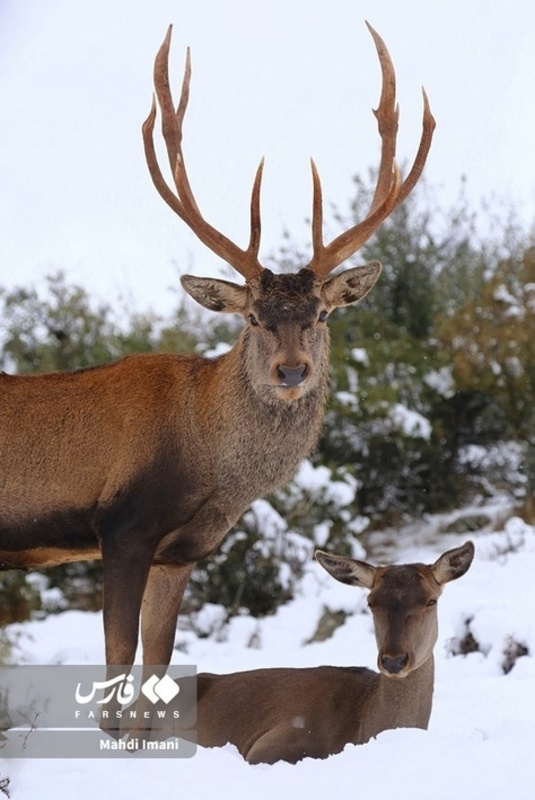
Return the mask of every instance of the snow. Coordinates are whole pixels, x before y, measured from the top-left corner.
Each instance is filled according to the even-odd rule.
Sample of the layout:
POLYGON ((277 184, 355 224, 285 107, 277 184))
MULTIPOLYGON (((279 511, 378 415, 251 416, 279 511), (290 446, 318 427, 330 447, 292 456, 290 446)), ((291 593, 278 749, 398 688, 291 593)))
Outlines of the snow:
POLYGON ((357 410, 359 406, 358 396, 354 392, 344 391, 339 391, 335 393, 335 395, 337 400, 342 406, 345 405, 355 410, 357 410))
POLYGON ((389 412, 389 418, 395 429, 401 431, 406 437, 419 438, 429 440, 431 435, 431 425, 428 419, 417 412, 399 403, 393 404, 389 412))
POLYGON ((351 348, 350 355, 354 362, 362 364, 364 366, 369 366, 369 357, 366 349, 361 347, 351 348))
MULTIPOLYGON (((192 800, 217 796, 222 800, 251 797, 257 800, 288 798, 306 792, 310 798, 410 795, 411 800, 458 798, 462 800, 501 800, 505 795, 524 800, 532 797, 535 784, 535 625, 532 612, 535 607, 535 528, 511 515, 500 524, 505 509, 498 504, 483 510, 497 523, 471 535, 477 553, 471 569, 463 578, 448 585, 439 603, 440 636, 436 649, 436 687, 429 730, 388 730, 364 746, 347 746, 343 753, 324 760, 250 767, 231 746, 217 750, 198 750, 193 759, 137 759, 135 754, 121 760, 16 760, 0 763, 0 776, 9 775, 12 800, 91 800, 124 796, 132 800, 180 796, 192 800), (507 675, 503 671, 504 652, 513 640, 529 653, 519 658, 507 675), (468 630, 481 648, 466 655, 456 654, 468 630)), ((174 663, 196 663, 200 670, 225 672, 258 667, 359 664, 374 667, 375 644, 364 591, 333 582, 315 563, 310 563, 294 600, 281 607, 276 614, 259 620, 240 615, 226 622, 219 606, 205 607, 202 623, 212 634, 200 639, 190 627, 179 626, 174 663), (325 608, 345 611, 349 616, 329 640, 307 645, 325 608)), ((17 663, 101 663, 103 656, 102 619, 99 613, 68 611, 41 620, 10 626, 6 632, 15 642, 12 659, 17 663)), ((397 562, 416 559, 432 563, 442 551, 465 541, 459 534, 442 533, 444 519, 432 519, 400 532, 390 546, 397 562)), ((381 535, 370 534, 366 542, 372 550, 381 547, 381 535)))
POLYGON ((452 373, 452 368, 449 366, 444 366, 439 369, 430 371, 424 378, 424 382, 438 393, 438 394, 447 399, 451 398, 455 392, 455 384, 452 373))
POLYGON ((322 465, 314 466, 309 460, 304 460, 299 467, 294 477, 293 482, 296 486, 306 491, 312 496, 319 496, 328 502, 333 502, 339 507, 344 507, 354 500, 357 483, 353 476, 347 473, 344 477, 345 481, 333 480, 330 469, 322 465))
POLYGON ((521 313, 518 307, 518 301, 509 291, 505 285, 501 284, 496 287, 493 293, 493 299, 497 302, 501 302, 509 305, 513 308, 517 309, 518 313, 521 313))

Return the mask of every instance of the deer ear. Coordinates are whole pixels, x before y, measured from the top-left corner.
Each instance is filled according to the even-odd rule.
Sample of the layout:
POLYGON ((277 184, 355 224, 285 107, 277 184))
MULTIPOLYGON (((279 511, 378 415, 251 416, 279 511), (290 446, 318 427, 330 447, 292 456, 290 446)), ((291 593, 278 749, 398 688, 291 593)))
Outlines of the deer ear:
POLYGON ((356 303, 363 299, 373 287, 378 279, 382 269, 381 262, 374 261, 362 266, 351 268, 332 277, 322 285, 322 295, 328 309, 344 306, 356 303))
POLYGON ((315 552, 315 557, 321 565, 332 577, 341 582, 349 585, 358 586, 371 589, 375 576, 375 569, 372 565, 346 557, 329 554, 319 550, 315 552))
POLYGON ((439 584, 445 583, 458 578, 465 574, 471 565, 474 555, 475 550, 473 542, 469 541, 459 547, 449 550, 439 557, 431 568, 435 578, 439 584))
POLYGON ((180 278, 182 286, 187 293, 202 306, 212 311, 227 313, 244 313, 247 301, 248 291, 246 286, 219 279, 197 277, 189 275, 185 275, 180 278))

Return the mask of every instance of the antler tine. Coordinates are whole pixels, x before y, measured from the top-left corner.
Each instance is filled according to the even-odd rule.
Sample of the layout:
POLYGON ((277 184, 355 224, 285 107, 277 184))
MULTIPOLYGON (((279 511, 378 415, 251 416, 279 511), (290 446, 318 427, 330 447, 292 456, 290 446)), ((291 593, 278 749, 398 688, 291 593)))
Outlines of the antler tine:
MULTIPOLYGON (((322 245, 318 247, 316 243, 321 241, 321 233, 313 234, 313 257, 307 266, 321 278, 324 277, 350 257, 367 241, 378 227, 389 215, 396 206, 399 192, 402 185, 400 172, 398 166, 394 163, 391 186, 387 195, 373 213, 369 213, 364 220, 341 234, 327 246, 322 245)), ((313 220, 313 227, 319 227, 319 218, 313 220)))
POLYGON ((374 40, 382 71, 382 86, 379 107, 374 111, 381 139, 381 156, 376 187, 370 208, 365 219, 341 234, 325 247, 322 242, 322 216, 321 183, 315 166, 313 166, 313 181, 314 189, 312 230, 313 246, 313 257, 307 266, 320 277, 324 277, 363 246, 373 233, 395 208, 403 202, 413 189, 421 176, 429 152, 436 123, 431 113, 427 96, 424 90, 423 128, 418 150, 411 170, 403 183, 395 159, 399 112, 396 102, 396 85, 394 67, 384 41, 370 25, 366 23, 374 40))
POLYGON ((323 198, 321 180, 314 159, 310 159, 313 183, 313 202, 312 225, 312 233, 313 253, 320 252, 323 248, 323 198))
POLYGON ((151 177, 158 192, 165 201, 192 230, 205 245, 230 264, 248 280, 263 271, 258 259, 260 239, 260 195, 262 171, 262 163, 256 173, 251 201, 251 234, 248 249, 244 251, 204 219, 195 200, 186 171, 182 150, 182 126, 188 102, 191 73, 190 53, 188 48, 181 96, 175 113, 169 81, 168 64, 172 26, 169 26, 166 36, 156 56, 154 70, 154 82, 156 95, 162 118, 162 132, 177 194, 170 189, 159 166, 155 150, 153 132, 157 112, 154 97, 150 114, 142 127, 145 154, 151 177))
POLYGON ((396 103, 396 80, 394 68, 390 55, 383 40, 370 24, 366 21, 367 26, 374 40, 379 58, 382 75, 382 87, 378 109, 372 110, 377 120, 379 133, 382 141, 381 156, 376 188, 368 216, 372 214, 383 202, 391 187, 396 148, 399 119, 399 107, 396 103))
POLYGON ((312 157, 310 160, 310 167, 312 171, 312 247, 313 253, 318 253, 322 251, 323 247, 323 192, 321 186, 321 180, 316 163, 312 157))
POLYGON ((431 112, 429 101, 425 89, 422 87, 423 102, 424 112, 423 110, 422 133, 420 143, 414 163, 409 173, 401 185, 396 205, 400 205, 412 191, 422 174, 432 142, 433 133, 436 127, 436 122, 431 112))
POLYGON ((251 195, 251 231, 249 245, 247 252, 255 259, 257 259, 259 250, 261 234, 260 196, 261 184, 264 165, 264 158, 262 158, 256 172, 251 195))

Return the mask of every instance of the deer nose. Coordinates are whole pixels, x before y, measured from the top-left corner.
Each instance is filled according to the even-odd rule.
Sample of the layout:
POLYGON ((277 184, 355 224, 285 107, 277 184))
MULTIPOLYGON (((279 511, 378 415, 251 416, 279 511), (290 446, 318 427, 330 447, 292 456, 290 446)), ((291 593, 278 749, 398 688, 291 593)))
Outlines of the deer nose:
POLYGON ((385 655, 381 656, 381 662, 383 667, 388 673, 393 674, 397 674, 403 670, 406 665, 408 661, 408 654, 399 654, 393 657, 385 655))
POLYGON ((280 365, 277 369, 277 374, 281 381, 281 386, 291 387, 295 387, 301 384, 305 379, 308 373, 308 366, 304 364, 294 368, 288 367, 284 365, 280 365))

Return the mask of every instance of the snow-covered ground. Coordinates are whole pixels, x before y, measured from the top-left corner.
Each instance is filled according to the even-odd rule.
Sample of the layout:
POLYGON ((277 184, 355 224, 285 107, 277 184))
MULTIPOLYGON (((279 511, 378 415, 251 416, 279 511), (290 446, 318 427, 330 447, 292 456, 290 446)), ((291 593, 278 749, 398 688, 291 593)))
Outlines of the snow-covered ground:
MULTIPOLYGON (((482 531, 470 536, 436 533, 436 520, 413 534, 407 530, 387 542, 378 537, 376 553, 388 549, 397 562, 412 560, 431 562, 444 550, 471 538, 477 547, 474 565, 464 577, 448 585, 439 603, 440 637, 435 651, 437 666, 434 706, 429 730, 390 730, 364 746, 347 746, 343 753, 322 761, 306 760, 294 766, 283 764, 249 767, 231 746, 218 750, 199 750, 192 759, 137 759, 135 754, 120 760, 17 760, 0 762, 0 777, 9 775, 12 800, 91 800, 124 797, 133 800, 161 798, 254 798, 258 800, 296 797, 396 797, 501 800, 505 797, 527 800, 535 795, 535 529, 512 516, 495 531, 482 531), (453 655, 469 631, 480 649, 465 655, 453 655), (507 655, 515 650, 528 653, 516 659, 508 674, 503 673, 507 655)), ((222 626, 220 608, 206 608, 197 623, 213 633, 201 639, 185 626, 178 631, 174 663, 197 663, 199 670, 226 672, 262 666, 375 665, 375 646, 364 591, 336 583, 315 564, 311 564, 294 601, 280 608, 276 615, 258 621, 243 615, 222 626), (346 620, 327 641, 308 644, 326 607, 347 612, 346 620)), ((17 663, 101 663, 104 657, 101 614, 69 611, 8 629, 7 633, 17 640, 12 659, 17 663)))

